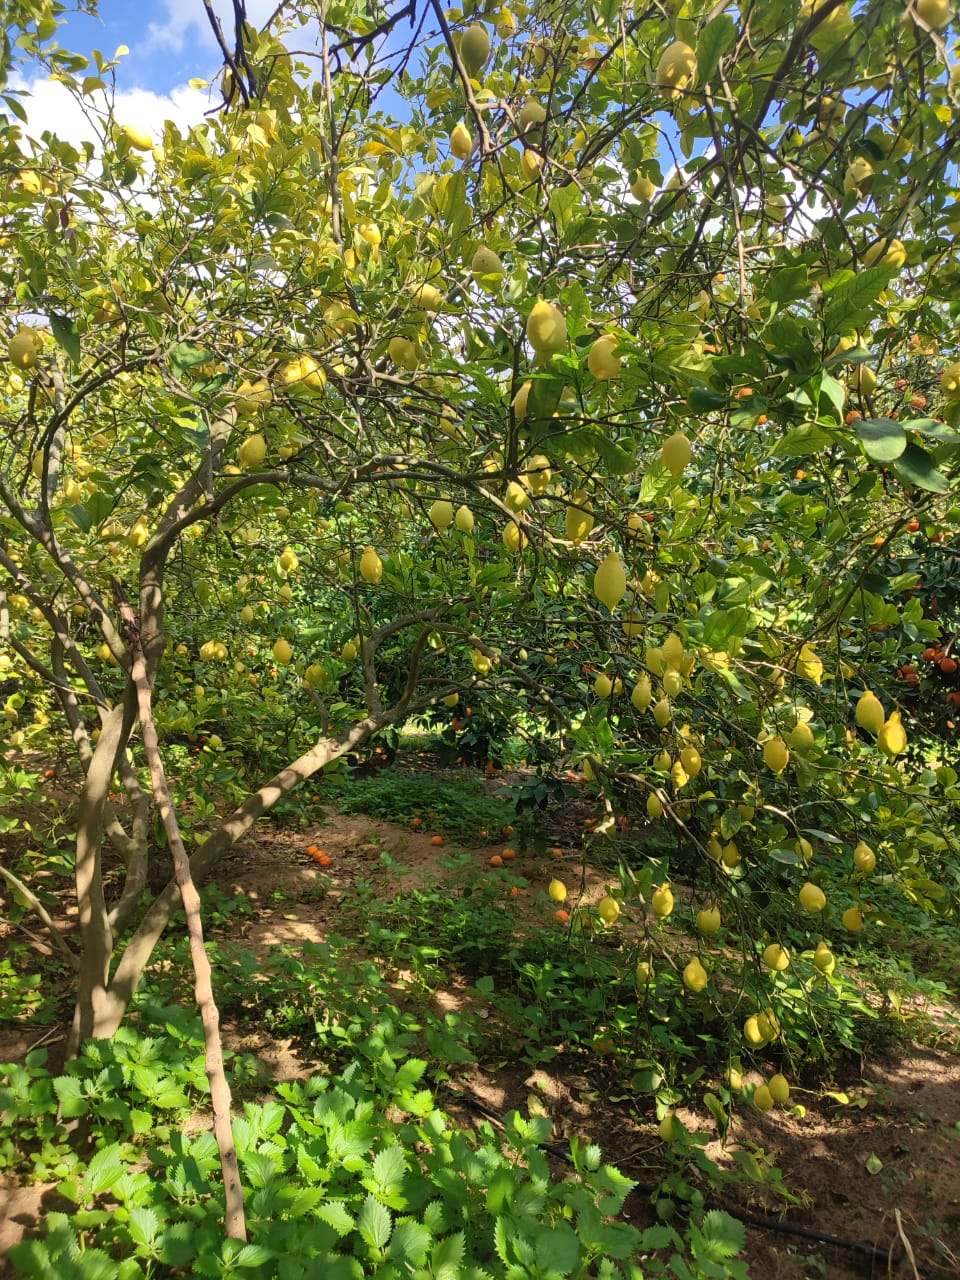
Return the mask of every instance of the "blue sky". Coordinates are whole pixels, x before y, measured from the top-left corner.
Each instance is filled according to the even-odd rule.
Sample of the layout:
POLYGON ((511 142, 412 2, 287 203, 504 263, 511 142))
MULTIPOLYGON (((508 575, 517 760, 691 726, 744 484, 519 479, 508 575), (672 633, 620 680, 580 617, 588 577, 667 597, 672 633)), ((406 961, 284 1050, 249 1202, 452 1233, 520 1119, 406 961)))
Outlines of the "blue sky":
MULTIPOLYGON (((210 79, 217 74, 222 60, 216 47, 201 0, 99 0, 99 16, 71 15, 61 34, 60 44, 75 51, 86 53, 95 48, 110 56, 123 43, 131 49, 118 75, 118 83, 122 89, 146 89, 163 96, 195 77, 210 79)), ((276 6, 270 0, 248 0, 247 8, 249 19, 259 26, 276 6)), ((214 0, 214 7, 225 23, 225 33, 232 44, 232 6, 228 0, 214 0)))
MULTIPOLYGON (((119 123, 138 127, 160 140, 165 120, 171 119, 184 129, 196 123, 220 100, 216 84, 223 62, 204 10, 203 0, 100 0, 98 15, 70 14, 58 33, 59 46, 88 56, 94 48, 110 59, 121 45, 129 47, 116 70, 115 112, 119 123), (188 87, 191 79, 210 80, 215 87, 201 90, 188 87)), ((96 138, 96 128, 67 90, 27 64, 13 77, 12 86, 30 91, 28 133, 36 139, 47 129, 76 144, 96 138)), ((276 8, 275 0, 247 0, 249 20, 261 26, 276 8)), ((214 7, 224 21, 228 41, 233 42, 231 0, 213 0, 214 7)), ((103 102, 94 98, 91 105, 102 109, 103 102)))

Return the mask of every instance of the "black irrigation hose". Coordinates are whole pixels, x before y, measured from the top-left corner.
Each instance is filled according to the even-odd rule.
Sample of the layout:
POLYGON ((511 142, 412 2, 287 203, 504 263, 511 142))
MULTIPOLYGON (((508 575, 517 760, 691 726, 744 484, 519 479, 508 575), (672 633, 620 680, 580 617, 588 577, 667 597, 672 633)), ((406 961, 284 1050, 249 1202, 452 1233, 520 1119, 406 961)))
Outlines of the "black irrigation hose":
MULTIPOLYGON (((892 1251, 877 1246, 824 1233, 759 1214, 731 1207, 712 1196, 714 1205, 746 1225, 801 1238, 850 1252, 888 1267, 895 1259, 892 1251)), ((443 1085, 445 1091, 471 1109, 493 1121, 502 1128, 504 1124, 503 1117, 473 1096, 443 1085)), ((916 1274, 935 1280, 947 1274, 941 1269, 932 1269, 927 1265, 910 1259, 916 1274)), ((542 1143, 542 1149, 570 1164, 574 1163, 568 1150, 556 1143, 542 1143)), ((637 1184, 631 1193, 652 1196, 657 1192, 659 1186, 637 1184)))

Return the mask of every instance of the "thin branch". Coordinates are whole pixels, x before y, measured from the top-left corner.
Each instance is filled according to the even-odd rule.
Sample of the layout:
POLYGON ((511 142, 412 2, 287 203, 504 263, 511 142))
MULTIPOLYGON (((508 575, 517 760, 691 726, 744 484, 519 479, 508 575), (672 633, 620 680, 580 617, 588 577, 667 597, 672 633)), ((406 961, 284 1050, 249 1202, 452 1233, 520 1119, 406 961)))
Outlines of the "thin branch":
MULTIPOLYGON (((43 904, 29 888, 11 871, 0 864, 0 877, 6 880, 13 890, 24 899, 43 922, 56 948, 63 956, 75 972, 79 972, 81 962, 64 940, 43 904)), ((30 937, 36 940, 36 935, 29 933, 30 937)), ((23 927, 17 924, 18 929, 23 927)))

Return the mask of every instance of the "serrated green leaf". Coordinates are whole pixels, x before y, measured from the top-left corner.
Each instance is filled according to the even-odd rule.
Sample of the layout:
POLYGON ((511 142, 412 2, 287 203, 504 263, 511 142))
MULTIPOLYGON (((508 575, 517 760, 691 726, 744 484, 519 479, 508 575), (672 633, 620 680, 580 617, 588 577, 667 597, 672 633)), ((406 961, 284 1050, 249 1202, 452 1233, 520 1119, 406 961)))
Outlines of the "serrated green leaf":
POLYGON ((717 1258, 732 1258, 744 1249, 746 1242, 746 1229, 743 1223, 721 1210, 711 1210, 704 1215, 700 1228, 713 1256, 717 1258))
POLYGON ((559 1222, 551 1226, 538 1229, 535 1236, 536 1260, 539 1268, 563 1276, 573 1275, 577 1272, 581 1259, 581 1247, 577 1234, 568 1223, 559 1222))
POLYGON ((363 1185, 381 1199, 387 1201, 395 1208, 403 1207, 402 1203, 397 1203, 406 1172, 406 1164, 402 1147, 398 1144, 393 1144, 380 1151, 375 1158, 370 1173, 363 1179, 363 1185))
POLYGON ((412 1267, 423 1267, 432 1239, 431 1232, 420 1223, 413 1220, 403 1220, 396 1224, 390 1244, 390 1256, 402 1259, 412 1267))
POLYGON ((458 1280, 465 1252, 465 1238, 463 1232, 458 1232, 438 1242, 432 1251, 430 1261, 431 1273, 435 1280, 458 1280))
POLYGON ((58 1077, 53 1082, 53 1087, 59 1103, 62 1116, 66 1118, 75 1118, 86 1114, 90 1108, 90 1104, 88 1100, 83 1094, 81 1081, 73 1077, 58 1077))
POLYGON ((91 1160, 83 1177, 83 1188, 86 1195, 92 1197, 106 1193, 123 1174, 124 1168, 119 1144, 114 1143, 98 1151, 91 1160))
POLYGON ((316 1216, 333 1228, 341 1237, 347 1235, 356 1225, 355 1220, 348 1211, 344 1201, 328 1201, 318 1205, 314 1211, 316 1216))
POLYGON ((372 1195, 368 1193, 364 1200, 357 1222, 357 1228, 362 1238, 372 1250, 379 1254, 385 1249, 389 1242, 392 1230, 392 1217, 389 1210, 372 1195))
POLYGON ((138 1207, 130 1210, 129 1225, 130 1235, 135 1244, 151 1247, 155 1245, 160 1228, 160 1222, 158 1214, 152 1209, 148 1207, 138 1207))

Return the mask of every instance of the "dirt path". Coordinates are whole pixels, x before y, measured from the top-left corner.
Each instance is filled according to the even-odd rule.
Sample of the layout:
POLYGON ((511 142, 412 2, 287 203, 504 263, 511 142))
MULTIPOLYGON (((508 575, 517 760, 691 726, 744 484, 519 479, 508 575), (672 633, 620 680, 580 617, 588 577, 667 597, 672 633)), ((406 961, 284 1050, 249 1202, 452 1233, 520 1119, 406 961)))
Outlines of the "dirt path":
MULTIPOLYGON (((956 1278, 960 1273, 960 1058, 931 1048, 911 1047, 850 1070, 815 1091, 794 1090, 795 1111, 763 1114, 745 1106, 739 1114, 727 1149, 714 1142, 708 1152, 719 1164, 732 1166, 732 1150, 754 1151, 761 1167, 776 1167, 799 1204, 786 1210, 774 1194, 717 1200, 728 1208, 783 1219, 782 1224, 884 1250, 910 1243, 920 1274, 956 1278)), ((258 832, 255 862, 243 848, 217 875, 222 888, 243 887, 256 912, 244 926, 244 943, 256 949, 322 938, 338 925, 339 906, 359 879, 370 879, 392 893, 466 876, 442 865, 450 846, 434 847, 430 835, 362 817, 328 814, 326 822, 294 833, 258 832), (298 900, 316 881, 317 871, 302 851, 314 842, 332 858, 329 893, 322 901, 298 900), (406 870, 387 870, 380 859, 385 851, 406 870)), ((601 1058, 594 1071, 549 1072, 513 1064, 488 1073, 478 1067, 463 1080, 463 1088, 496 1112, 533 1106, 550 1115, 560 1142, 576 1132, 602 1142, 605 1156, 644 1185, 654 1184, 669 1171, 653 1123, 639 1123, 631 1103, 611 1102, 601 1058)), ((885 1261, 782 1232, 749 1227, 748 1252, 753 1280, 858 1280, 913 1272, 888 1269, 885 1261)), ((565 862, 521 857, 511 868, 542 888, 546 877, 575 863, 572 851, 565 862)), ((310 1070, 286 1043, 270 1061, 287 1078, 310 1070)), ((587 869, 585 897, 593 901, 603 894, 603 874, 587 869)), ((709 1115, 681 1110, 680 1114, 692 1129, 711 1129, 709 1115)), ((493 845, 462 850, 476 867, 486 865, 493 845)), ((477 1116, 453 1097, 445 1105, 466 1124, 477 1116)), ((638 1197, 631 1202, 637 1222, 654 1221, 651 1209, 638 1197)))

